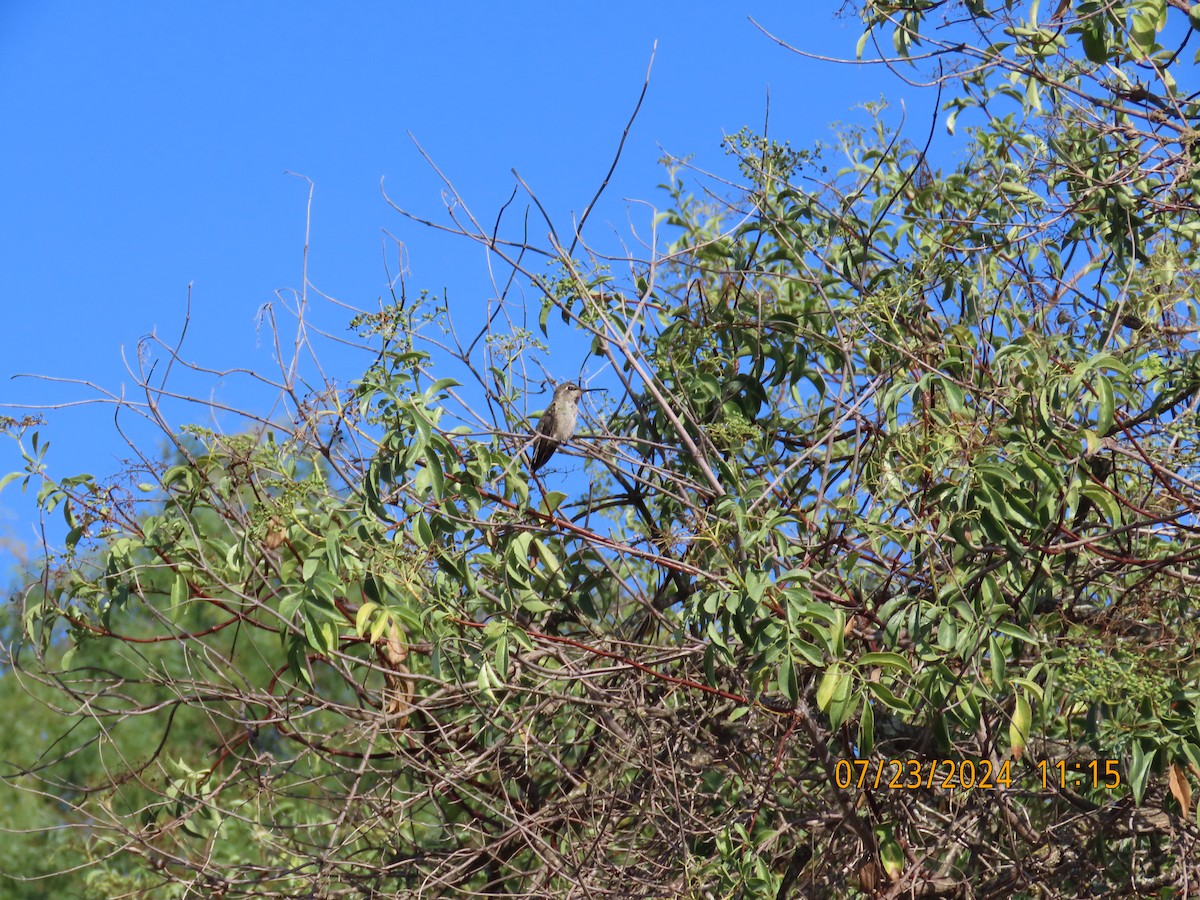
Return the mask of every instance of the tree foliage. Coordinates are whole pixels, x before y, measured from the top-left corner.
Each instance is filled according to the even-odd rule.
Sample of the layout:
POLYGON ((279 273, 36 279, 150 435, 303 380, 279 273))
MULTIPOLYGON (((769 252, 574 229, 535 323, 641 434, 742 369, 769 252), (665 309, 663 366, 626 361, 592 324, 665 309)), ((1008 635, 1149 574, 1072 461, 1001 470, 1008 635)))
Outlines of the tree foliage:
POLYGON ((9 781, 58 805, 94 892, 152 897, 519 896, 660 897, 1177 895, 1199 879, 1191 786, 1200 776, 1200 705, 1196 679, 1197 511, 1197 106, 1186 53, 1199 18, 1175 1, 1028 3, 859 3, 865 31, 857 49, 938 92, 940 121, 897 131, 882 104, 867 108, 869 123, 805 151, 748 130, 727 140, 743 180, 735 189, 673 160, 664 211, 642 256, 615 262, 553 227, 544 247, 478 224, 455 195, 450 227, 485 246, 537 298, 532 309, 500 290, 477 337, 462 340, 444 303, 402 293, 352 322, 368 360, 354 382, 306 376, 298 361, 280 361, 284 419, 244 418, 224 432, 168 424, 163 384, 141 374, 144 402, 122 407, 156 422, 173 447, 166 463, 146 458, 116 482, 50 478, 34 425, 9 424, 28 460, 20 479, 69 524, 67 544, 20 595, 23 617, 8 662, 62 718, 57 739, 10 762, 9 781), (519 460, 539 366, 567 375, 542 340, 581 348, 610 401, 589 405, 574 450, 589 474, 563 449, 537 485, 519 460))

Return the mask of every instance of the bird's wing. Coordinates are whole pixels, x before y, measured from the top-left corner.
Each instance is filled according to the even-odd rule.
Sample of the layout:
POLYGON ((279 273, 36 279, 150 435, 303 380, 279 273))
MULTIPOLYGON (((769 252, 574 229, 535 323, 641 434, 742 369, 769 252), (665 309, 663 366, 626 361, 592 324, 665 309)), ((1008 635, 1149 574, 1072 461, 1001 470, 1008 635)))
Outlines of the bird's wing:
POLYGON ((548 461, 560 444, 544 434, 540 433, 536 435, 533 447, 533 456, 531 464, 531 471, 535 472, 548 461))

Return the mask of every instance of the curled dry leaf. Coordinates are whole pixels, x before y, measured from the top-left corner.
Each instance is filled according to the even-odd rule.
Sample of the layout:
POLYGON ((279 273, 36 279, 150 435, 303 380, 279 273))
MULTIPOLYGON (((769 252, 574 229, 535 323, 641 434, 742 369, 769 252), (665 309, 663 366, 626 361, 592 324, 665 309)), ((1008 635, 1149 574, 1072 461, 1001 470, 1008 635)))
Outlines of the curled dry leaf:
POLYGON ((1180 804, 1182 811, 1185 816, 1189 814, 1191 806, 1191 788, 1184 769, 1179 763, 1172 763, 1168 771, 1168 785, 1172 794, 1180 804))
POLYGON ((415 686, 406 663, 408 652, 402 629, 394 622, 388 626, 386 635, 378 645, 380 662, 391 671, 385 672, 385 712, 391 729, 395 732, 406 727, 415 692, 415 686))

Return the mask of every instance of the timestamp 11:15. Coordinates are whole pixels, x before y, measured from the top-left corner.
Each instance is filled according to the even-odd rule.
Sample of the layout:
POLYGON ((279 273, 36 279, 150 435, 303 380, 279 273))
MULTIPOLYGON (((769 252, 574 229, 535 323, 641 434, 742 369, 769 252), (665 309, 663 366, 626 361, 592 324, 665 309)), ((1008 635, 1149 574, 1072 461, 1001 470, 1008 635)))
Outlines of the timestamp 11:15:
POLYGON ((1121 783, 1117 759, 1104 759, 1103 760, 1075 761, 1060 760, 1053 762, 1042 760, 1037 762, 1036 766, 1041 775, 1043 789, 1053 786, 1064 788, 1070 783, 1098 789, 1112 790, 1118 788, 1121 783))

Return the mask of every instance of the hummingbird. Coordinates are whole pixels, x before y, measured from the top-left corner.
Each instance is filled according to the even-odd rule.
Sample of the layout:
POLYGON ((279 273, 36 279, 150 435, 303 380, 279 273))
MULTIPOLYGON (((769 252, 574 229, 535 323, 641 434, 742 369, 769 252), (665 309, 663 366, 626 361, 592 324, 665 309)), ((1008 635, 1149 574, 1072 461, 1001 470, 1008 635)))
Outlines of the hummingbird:
POLYGON ((578 413, 577 405, 582 395, 587 390, 572 382, 566 382, 558 385, 555 389, 553 398, 550 404, 542 414, 536 429, 533 441, 533 456, 530 468, 531 472, 535 472, 547 462, 560 445, 569 440, 575 431, 578 413))

